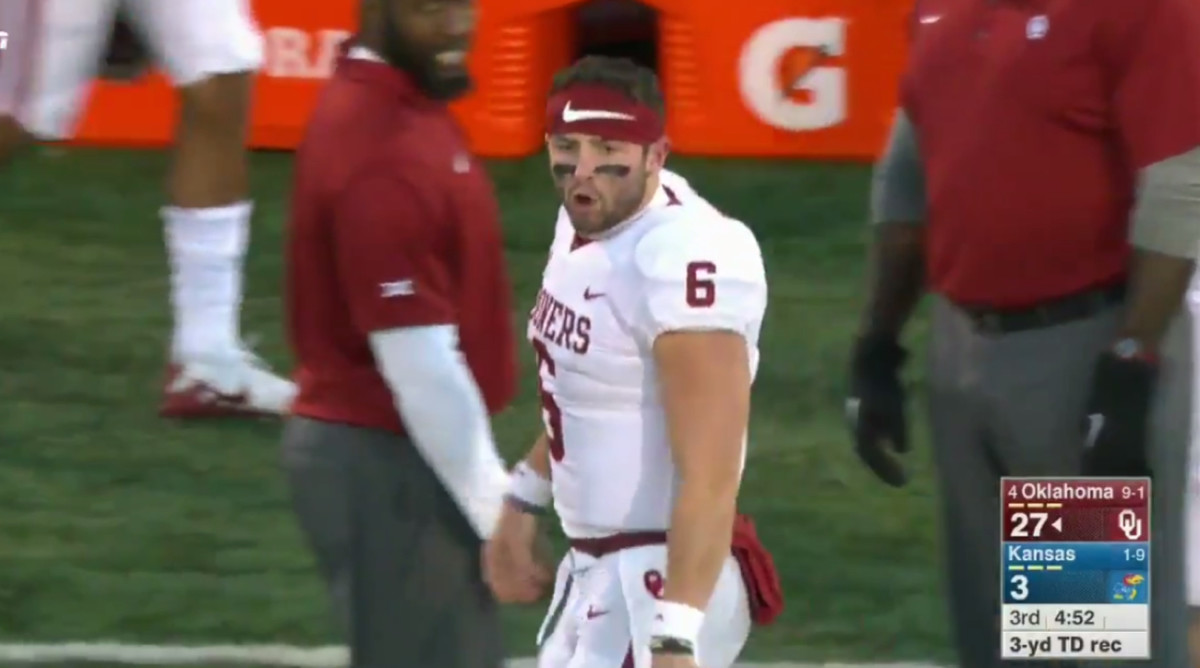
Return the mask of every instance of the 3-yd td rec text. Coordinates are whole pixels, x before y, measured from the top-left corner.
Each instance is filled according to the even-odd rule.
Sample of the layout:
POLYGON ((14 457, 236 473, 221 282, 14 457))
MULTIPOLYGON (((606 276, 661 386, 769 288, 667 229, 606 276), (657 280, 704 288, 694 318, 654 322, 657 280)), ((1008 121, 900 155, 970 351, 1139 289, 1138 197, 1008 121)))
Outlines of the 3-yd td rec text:
POLYGON ((1115 660, 1144 660, 1150 657, 1150 480, 1098 478, 1006 478, 1001 481, 1002 619, 1001 657, 1015 660, 1060 659, 1115 660))

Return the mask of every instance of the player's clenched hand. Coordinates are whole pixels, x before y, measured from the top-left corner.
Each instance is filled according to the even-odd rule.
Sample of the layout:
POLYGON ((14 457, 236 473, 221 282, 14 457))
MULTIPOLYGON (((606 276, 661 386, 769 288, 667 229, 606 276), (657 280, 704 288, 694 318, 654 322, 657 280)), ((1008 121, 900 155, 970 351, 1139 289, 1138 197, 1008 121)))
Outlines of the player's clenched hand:
POLYGON ((899 487, 908 482, 902 463, 896 455, 908 451, 908 438, 905 408, 905 394, 898 374, 907 354, 893 338, 884 336, 865 336, 858 340, 853 351, 850 378, 850 395, 846 401, 846 416, 859 458, 885 483, 899 487))
POLYGON ((503 603, 532 603, 541 598, 553 580, 553 572, 549 563, 548 551, 539 539, 537 520, 535 516, 506 503, 494 533, 483 548, 483 577, 496 598, 503 603))

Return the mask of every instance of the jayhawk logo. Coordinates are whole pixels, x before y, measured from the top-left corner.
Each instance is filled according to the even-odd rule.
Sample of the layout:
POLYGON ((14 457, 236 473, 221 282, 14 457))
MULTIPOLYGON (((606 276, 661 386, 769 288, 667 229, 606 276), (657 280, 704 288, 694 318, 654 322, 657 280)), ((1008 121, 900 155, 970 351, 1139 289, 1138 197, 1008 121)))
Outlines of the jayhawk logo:
POLYGON ((1112 594, 1112 599, 1116 601, 1132 601, 1137 599, 1139 592, 1138 587, 1144 582, 1145 578, 1141 575, 1136 574, 1132 574, 1124 577, 1121 582, 1114 586, 1112 594))

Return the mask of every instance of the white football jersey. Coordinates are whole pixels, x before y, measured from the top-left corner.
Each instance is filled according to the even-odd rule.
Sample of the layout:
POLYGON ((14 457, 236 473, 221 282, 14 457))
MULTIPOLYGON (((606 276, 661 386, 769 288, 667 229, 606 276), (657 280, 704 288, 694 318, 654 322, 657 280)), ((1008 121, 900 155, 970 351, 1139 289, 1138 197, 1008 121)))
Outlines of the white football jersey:
POLYGON ((745 336, 752 378, 758 366, 758 340, 768 298, 764 264, 756 237, 742 222, 726 217, 696 193, 681 176, 663 171, 660 187, 648 207, 601 238, 587 243, 577 237, 564 210, 560 208, 554 239, 540 290, 528 324, 528 337, 536 353, 545 427, 550 440, 554 505, 569 538, 597 537, 625 531, 668 529, 676 482, 651 347, 659 333, 681 330, 731 330, 745 336))

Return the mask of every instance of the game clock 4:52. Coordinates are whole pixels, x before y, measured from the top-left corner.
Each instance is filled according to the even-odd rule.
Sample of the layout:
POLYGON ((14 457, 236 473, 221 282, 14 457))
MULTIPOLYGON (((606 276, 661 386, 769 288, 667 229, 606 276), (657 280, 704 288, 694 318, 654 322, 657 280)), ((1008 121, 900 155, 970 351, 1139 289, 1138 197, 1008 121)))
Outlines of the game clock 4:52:
POLYGON ((1097 623, 1094 610, 1084 609, 1075 609, 1066 608, 1058 610, 1053 616, 1052 621, 1056 624, 1061 626, 1080 627, 1088 627, 1095 626, 1097 623))

